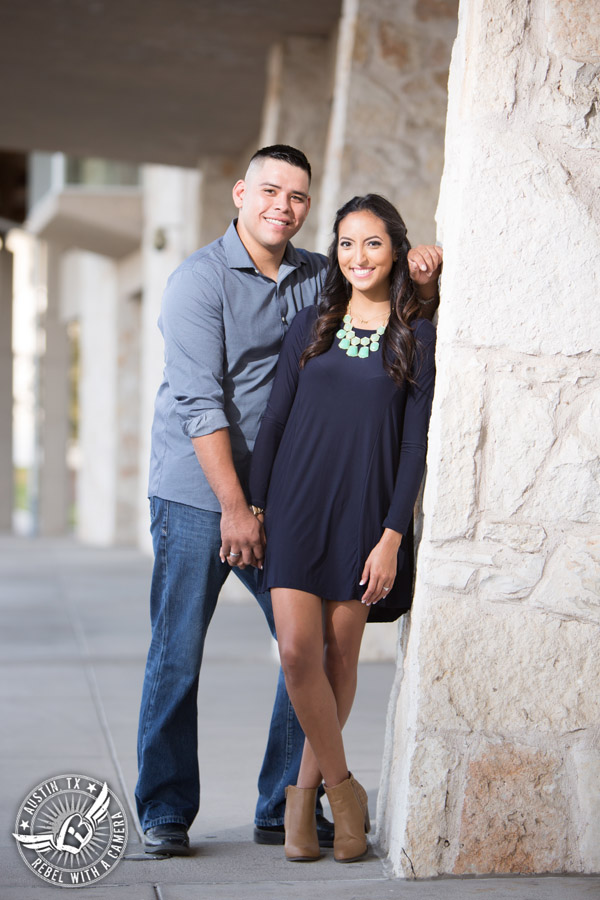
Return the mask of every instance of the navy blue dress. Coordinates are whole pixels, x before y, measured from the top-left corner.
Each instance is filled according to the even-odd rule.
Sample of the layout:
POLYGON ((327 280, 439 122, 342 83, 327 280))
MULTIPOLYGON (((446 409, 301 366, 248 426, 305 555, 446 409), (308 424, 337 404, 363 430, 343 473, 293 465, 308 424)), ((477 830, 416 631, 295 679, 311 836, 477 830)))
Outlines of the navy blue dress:
MULTIPOLYGON (((283 342, 270 399, 254 447, 250 480, 251 503, 265 508, 266 554, 262 580, 263 590, 280 587, 302 590, 336 602, 361 598, 367 586, 358 586, 365 562, 386 526, 404 534, 398 560, 398 574, 389 596, 371 607, 369 621, 392 621, 411 607, 413 575, 412 517, 414 505, 423 475, 435 373, 435 328, 427 319, 416 320, 417 353, 415 362, 416 384, 399 387, 383 369, 381 349, 364 359, 348 357, 336 337, 331 348, 299 369, 299 357, 309 342, 318 308, 309 307, 297 313, 283 342)), ((354 328, 358 338, 371 333, 354 328)))

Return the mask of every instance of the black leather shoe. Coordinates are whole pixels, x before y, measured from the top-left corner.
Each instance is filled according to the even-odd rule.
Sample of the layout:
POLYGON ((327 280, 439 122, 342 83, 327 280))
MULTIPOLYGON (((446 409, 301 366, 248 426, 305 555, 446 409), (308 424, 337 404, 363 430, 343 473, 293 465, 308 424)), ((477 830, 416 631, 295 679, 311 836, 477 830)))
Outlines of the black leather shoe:
MULTIPOLYGON (((284 825, 276 825, 274 826, 255 826, 254 831, 254 842, 259 844, 274 845, 283 845, 285 841, 284 825)), ((334 833, 334 825, 330 822, 322 815, 318 813, 317 818, 317 831, 319 846, 323 848, 329 848, 333 847, 334 833)))
POLYGON ((148 829, 144 835, 144 839, 145 849, 147 853, 155 853, 174 856, 186 856, 190 854, 189 840, 186 826, 178 823, 168 823, 155 826, 148 829))

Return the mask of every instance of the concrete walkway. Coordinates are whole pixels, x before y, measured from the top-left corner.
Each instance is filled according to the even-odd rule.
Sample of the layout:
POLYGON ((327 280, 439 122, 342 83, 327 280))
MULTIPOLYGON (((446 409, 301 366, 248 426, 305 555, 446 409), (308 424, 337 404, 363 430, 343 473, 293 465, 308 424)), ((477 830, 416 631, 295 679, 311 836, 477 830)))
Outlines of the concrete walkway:
MULTIPOLYGON (((127 808, 130 829, 128 856, 141 850, 131 803, 136 776, 135 739, 140 690, 149 632, 147 602, 151 561, 132 550, 92 550, 67 541, 35 541, 4 536, 0 540, 0 755, 1 759, 0 900, 36 900, 57 895, 61 888, 44 884, 22 861, 12 834, 18 809, 30 789, 47 778, 72 772, 106 780, 127 808)), ((364 862, 342 867, 333 861, 331 850, 318 864, 287 864, 281 847, 262 847, 252 843, 252 822, 256 793, 255 784, 263 753, 277 671, 268 632, 259 610, 231 577, 209 632, 199 695, 202 809, 190 833, 195 852, 189 859, 145 860, 126 858, 99 883, 78 890, 76 896, 98 900, 300 900, 322 896, 337 900, 485 900, 589 900, 600 897, 600 877, 449 879, 414 882, 386 878, 385 867, 373 849, 364 862)), ((375 814, 387 699, 394 673, 392 664, 362 663, 355 709, 345 735, 353 772, 369 791, 371 812, 375 814)))

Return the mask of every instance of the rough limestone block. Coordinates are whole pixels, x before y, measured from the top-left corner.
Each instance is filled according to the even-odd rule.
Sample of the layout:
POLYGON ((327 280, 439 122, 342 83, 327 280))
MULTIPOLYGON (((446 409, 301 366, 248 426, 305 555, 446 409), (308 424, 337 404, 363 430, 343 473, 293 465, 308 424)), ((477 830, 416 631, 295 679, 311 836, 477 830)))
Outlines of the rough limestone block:
POLYGON ((548 31, 548 49, 557 56, 571 57, 578 60, 600 64, 600 7, 586 0, 570 0, 566 4, 561 0, 545 0, 545 20, 548 31))
POLYGON ((520 873, 525 874, 562 871, 570 855, 567 840, 569 816, 563 762, 560 754, 506 744, 502 746, 488 745, 478 757, 469 763, 460 828, 460 849, 452 872, 458 875, 484 872, 496 874, 520 873))
POLYGON ((441 739, 429 735, 417 743, 411 762, 410 777, 410 786, 413 803, 401 852, 402 867, 406 877, 430 877, 440 871, 440 863, 451 842, 451 825, 448 819, 446 801, 454 773, 460 763, 460 753, 441 739))
POLYGON ((566 521, 578 523, 600 524, 600 459, 596 456, 589 460, 582 451, 582 445, 575 439, 565 440, 557 454, 552 454, 544 471, 540 476, 535 492, 525 499, 522 509, 524 515, 529 519, 544 519, 546 523, 566 521))
POLYGON ((474 564, 441 559, 431 559, 425 567, 424 576, 424 581, 431 586, 445 589, 462 591, 466 590, 476 574, 477 568, 474 564))
POLYGON ((445 543, 442 547, 426 548, 421 555, 424 583, 452 592, 461 591, 472 591, 476 588, 481 599, 505 599, 525 597, 540 580, 544 566, 544 555, 520 552, 518 546, 514 549, 492 542, 462 540, 445 543))
POLYGON ((520 509, 526 492, 530 489, 556 438, 554 420, 557 399, 555 387, 549 384, 545 396, 538 391, 534 392, 531 383, 512 376, 495 376, 493 392, 487 404, 488 426, 484 449, 487 490, 485 494, 485 507, 496 517, 501 519, 508 518, 520 509))
POLYGON ((498 553, 497 567, 485 569, 480 572, 478 597, 483 600, 497 600, 516 599, 528 596, 533 588, 541 578, 544 567, 544 558, 540 556, 523 556, 515 559, 513 554, 507 552, 503 555, 498 553))
POLYGON ((531 595, 530 603, 535 606, 562 616, 600 625, 600 535, 583 539, 579 536, 567 533, 547 561, 543 577, 531 595))
POLYGON ((494 555, 494 566, 485 568, 480 571, 479 589, 478 593, 480 599, 489 600, 502 600, 512 598, 516 599, 528 596, 535 585, 539 582, 544 568, 545 558, 540 554, 535 555, 530 553, 522 554, 508 548, 500 548, 494 555))
MULTIPOLYGON (((470 166, 469 197, 485 197, 487 202, 468 207, 466 198, 450 200, 450 186, 444 189, 437 217, 453 202, 451 213, 455 231, 442 234, 446 253, 444 286, 461 284, 461 301, 439 315, 457 344, 529 354, 564 354, 569 356, 600 351, 600 308, 597 303, 599 274, 590 263, 598 251, 593 203, 600 186, 597 182, 591 198, 589 180, 581 176, 581 189, 573 171, 575 163, 557 160, 554 146, 547 147, 544 155, 530 131, 520 129, 517 122, 505 125, 500 135, 489 122, 473 124, 473 144, 479 148, 475 159, 468 145, 463 148, 464 159, 453 161, 459 167, 470 166), (490 235, 494 236, 495 253, 489 253, 490 235), (476 214, 478 227, 473 235, 471 224, 476 214)), ((597 155, 588 159, 588 168, 599 168, 597 155)))
MULTIPOLYGON (((429 434, 428 473, 423 502, 424 516, 424 532, 431 540, 440 541, 472 534, 477 516, 477 462, 483 422, 486 365, 474 352, 456 351, 450 356, 444 355, 444 365, 438 369, 431 426, 429 434), (435 485, 435 490, 429 490, 430 485, 435 485)), ((440 322, 439 352, 444 354, 442 325, 440 322)))
POLYGON ((600 525, 600 460, 599 455, 600 387, 600 371, 597 371, 596 385, 572 390, 565 390, 561 406, 558 410, 557 441, 539 478, 536 491, 524 500, 523 511, 527 518, 534 521, 543 519, 547 522, 564 520, 600 525))
POLYGON ((426 731, 480 732, 503 735, 524 730, 559 735, 600 722, 600 692, 589 688, 600 684, 600 655, 597 651, 598 631, 596 626, 576 621, 566 621, 508 604, 479 604, 474 607, 472 598, 432 603, 424 610, 419 649, 420 689, 418 715, 419 727, 426 731))
POLYGON ((483 522, 481 528, 481 537, 486 540, 493 541, 524 553, 532 553, 540 550, 546 541, 547 533, 543 527, 538 525, 496 522, 483 522))

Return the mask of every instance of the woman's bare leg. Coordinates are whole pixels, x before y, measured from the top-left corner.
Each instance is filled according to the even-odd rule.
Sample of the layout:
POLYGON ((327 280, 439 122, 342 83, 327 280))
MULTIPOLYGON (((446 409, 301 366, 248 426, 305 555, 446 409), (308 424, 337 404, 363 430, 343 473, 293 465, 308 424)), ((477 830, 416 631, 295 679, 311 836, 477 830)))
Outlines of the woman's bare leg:
MULTIPOLYGON (((343 602, 324 601, 324 668, 336 699, 338 720, 341 730, 344 727, 351 711, 356 691, 358 662, 361 642, 369 609, 357 601, 343 602)), ((298 784, 312 785, 319 783, 322 778, 318 764, 308 739, 305 743, 299 774, 298 784)))
POLYGON ((341 733, 341 729, 349 714, 356 689, 356 669, 360 644, 368 609, 356 601, 345 603, 324 603, 314 594, 275 587, 271 592, 281 660, 289 695, 307 738, 298 780, 298 787, 317 787, 322 777, 329 786, 336 785, 347 778, 348 772, 341 733))
MULTIPOLYGON (((335 779, 330 783, 335 784, 347 777, 347 768, 337 713, 336 699, 323 667, 323 632, 322 601, 318 596, 300 591, 274 587, 271 592, 280 657, 286 681, 287 690, 301 725, 320 763, 324 778, 335 779)), ((310 783, 298 780, 298 787, 316 787, 320 782, 319 776, 310 783)))
POLYGON ((356 693, 358 664, 361 642, 370 608, 357 601, 337 602, 326 601, 324 620, 324 668, 336 697, 339 723, 343 728, 350 714, 356 693))

